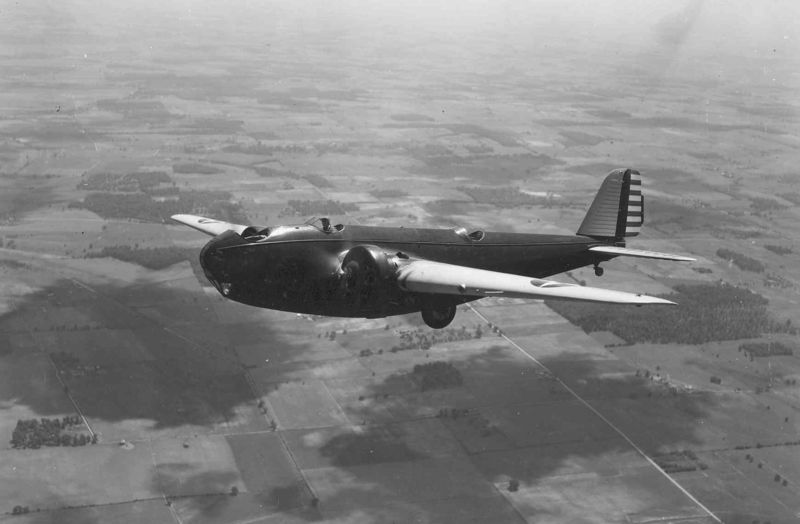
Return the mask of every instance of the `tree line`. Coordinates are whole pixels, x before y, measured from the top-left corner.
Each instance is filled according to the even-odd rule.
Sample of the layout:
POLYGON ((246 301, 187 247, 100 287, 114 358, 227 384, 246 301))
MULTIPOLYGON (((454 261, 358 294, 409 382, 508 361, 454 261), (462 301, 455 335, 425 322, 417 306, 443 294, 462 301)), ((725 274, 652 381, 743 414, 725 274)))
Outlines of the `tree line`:
POLYGON ((97 443, 96 433, 91 436, 81 433, 74 434, 64 433, 66 429, 82 425, 82 419, 78 416, 65 416, 61 418, 47 418, 24 420, 18 420, 17 424, 12 433, 11 446, 16 449, 37 449, 43 446, 80 446, 97 443))
POLYGON ((548 306, 588 333, 596 331, 610 331, 630 344, 643 342, 664 343, 699 344, 714 341, 757 338, 766 332, 779 332, 797 334, 797 329, 789 322, 777 322, 770 317, 766 307, 768 302, 764 297, 746 289, 722 283, 716 284, 678 285, 674 292, 660 296, 678 303, 679 307, 638 307, 608 304, 598 304, 564 301, 545 301, 548 306))
POLYGON ((83 180, 78 184, 77 188, 81 190, 98 191, 144 192, 147 192, 163 184, 175 184, 167 173, 158 171, 153 172, 135 172, 126 174, 104 173, 96 173, 83 180))
POLYGON ((281 214, 293 214, 303 216, 324 215, 343 215, 349 212, 354 212, 360 210, 356 204, 330 200, 313 201, 311 200, 288 200, 287 205, 288 213, 281 214))
POLYGON ((460 372, 452 363, 444 361, 437 361, 428 363, 415 365, 413 369, 413 374, 423 392, 428 390, 443 389, 459 386, 463 384, 463 378, 460 372))
POLYGON ((775 341, 769 342, 754 342, 741 344, 738 350, 744 352, 745 356, 752 358, 757 357, 782 356, 789 356, 793 355, 793 349, 784 343, 775 341))
POLYGON ((247 219, 240 204, 232 201, 232 195, 226 191, 188 191, 179 193, 173 198, 158 200, 146 193, 121 193, 97 192, 88 194, 82 202, 71 202, 68 207, 86 209, 106 219, 133 219, 147 222, 162 223, 167 222, 170 216, 176 214, 193 214, 208 215, 218 219, 238 223, 246 223, 247 219))
POLYGON ((744 271, 749 271, 759 273, 763 272, 766 268, 764 264, 758 260, 728 249, 719 248, 716 253, 718 257, 728 260, 738 267, 740 269, 744 271))
POLYGON ((102 258, 107 257, 114 258, 118 260, 137 264, 148 269, 159 270, 170 266, 197 256, 197 250, 184 249, 172 246, 168 247, 137 248, 125 245, 119 245, 117 246, 107 246, 98 251, 91 252, 86 255, 86 258, 102 258))

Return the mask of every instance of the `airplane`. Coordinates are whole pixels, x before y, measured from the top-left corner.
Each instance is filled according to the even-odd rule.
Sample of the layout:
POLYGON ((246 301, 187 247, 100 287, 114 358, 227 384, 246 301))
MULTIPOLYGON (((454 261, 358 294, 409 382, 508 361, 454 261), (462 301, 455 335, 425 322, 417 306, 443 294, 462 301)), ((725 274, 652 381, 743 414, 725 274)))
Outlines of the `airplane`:
POLYGON ((549 280, 545 277, 592 264, 598 277, 604 273, 600 264, 619 256, 693 262, 689 257, 624 247, 626 238, 637 236, 645 218, 640 172, 632 169, 615 169, 607 175, 575 235, 561 235, 473 231, 464 228, 438 229, 331 224, 328 218, 312 219, 302 224, 264 227, 242 225, 181 213, 170 218, 214 237, 200 250, 200 263, 208 280, 225 298, 253 306, 310 315, 374 318, 420 312, 424 323, 438 330, 450 324, 459 305, 485 297, 570 300, 638 305, 676 305, 672 301, 650 296, 549 280))

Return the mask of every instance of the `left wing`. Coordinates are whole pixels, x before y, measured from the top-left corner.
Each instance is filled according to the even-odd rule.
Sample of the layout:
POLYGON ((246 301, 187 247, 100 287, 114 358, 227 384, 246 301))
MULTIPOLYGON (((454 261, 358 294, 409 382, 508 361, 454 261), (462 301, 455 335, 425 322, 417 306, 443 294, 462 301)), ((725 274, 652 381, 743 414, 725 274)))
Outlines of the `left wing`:
POLYGON ((184 214, 171 215, 171 219, 193 228, 209 235, 216 236, 221 234, 229 230, 232 230, 239 234, 248 229, 248 226, 229 223, 199 216, 184 214))
POLYGON ((398 283, 403 290, 415 292, 480 297, 496 296, 516 298, 539 299, 560 299, 595 302, 642 305, 647 304, 662 304, 675 305, 675 303, 664 299, 645 295, 604 289, 529 277, 425 260, 414 260, 398 269, 398 283))

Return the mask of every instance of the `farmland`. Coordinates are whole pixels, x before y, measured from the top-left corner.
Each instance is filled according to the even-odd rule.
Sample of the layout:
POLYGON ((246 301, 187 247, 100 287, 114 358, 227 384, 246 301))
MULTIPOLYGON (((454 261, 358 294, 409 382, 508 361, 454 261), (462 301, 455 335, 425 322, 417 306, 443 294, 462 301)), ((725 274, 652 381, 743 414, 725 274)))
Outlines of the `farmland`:
MULTIPOLYGON (((650 14, 662 25, 632 28, 621 41, 618 20, 577 32, 559 8, 543 6, 533 34, 519 17, 491 16, 480 32, 455 25, 442 34, 431 12, 416 18, 397 8, 405 29, 372 12, 331 11, 320 19, 307 7, 238 5, 235 22, 222 7, 197 12, 169 6, 98 8, 77 0, 62 5, 9 7, 0 95, 0 480, 0 522, 558 522, 794 522, 800 513, 798 292, 797 81, 792 41, 769 41, 769 59, 714 44, 711 33, 676 47, 661 32, 679 21, 663 5, 650 14), (609 261, 601 280, 587 267, 553 279, 670 297, 682 304, 670 311, 485 299, 460 308, 451 328, 433 334, 416 315, 371 320, 311 317, 251 308, 224 300, 204 279, 196 258, 207 236, 168 221, 171 213, 184 212, 261 226, 303 222, 312 215, 329 215, 333 222, 412 227, 463 227, 536 233, 573 233, 608 169, 631 166, 642 172, 648 218, 630 247, 690 254, 693 264, 634 259, 609 261), (28 445, 34 430, 63 420, 57 445, 28 445)), ((698 28, 717 24, 703 13, 698 28)), ((764 44, 742 36, 748 50, 764 44)))

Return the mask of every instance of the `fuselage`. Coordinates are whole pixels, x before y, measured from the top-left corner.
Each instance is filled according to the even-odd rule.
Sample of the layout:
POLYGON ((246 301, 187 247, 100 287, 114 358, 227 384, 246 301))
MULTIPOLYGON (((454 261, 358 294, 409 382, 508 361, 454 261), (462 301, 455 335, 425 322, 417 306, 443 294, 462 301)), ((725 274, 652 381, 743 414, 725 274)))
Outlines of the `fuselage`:
MULTIPOLYGON (((200 261, 209 280, 227 298, 254 306, 308 314, 351 317, 380 317, 420 311, 431 297, 403 291, 396 286, 386 286, 382 292, 368 300, 354 300, 342 283, 342 259, 347 252, 357 246, 373 246, 395 260, 417 258, 475 268, 540 278, 610 259, 591 252, 587 249, 603 243, 585 236, 484 232, 468 233, 462 230, 376 227, 353 225, 321 228, 310 224, 248 231, 241 235, 233 231, 215 237, 201 250, 200 261)), ((459 304, 474 299, 470 297, 458 297, 450 300, 459 304)))

